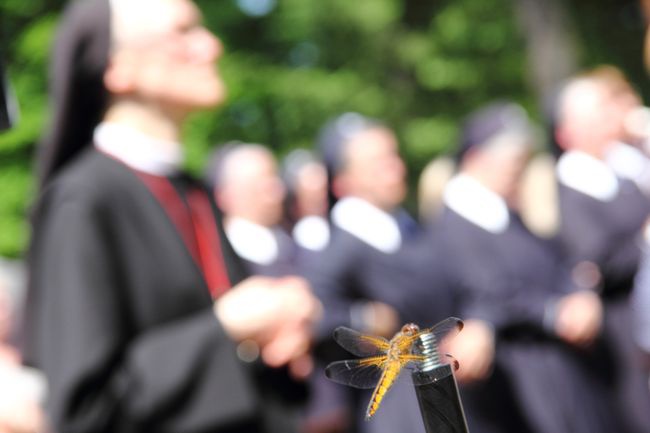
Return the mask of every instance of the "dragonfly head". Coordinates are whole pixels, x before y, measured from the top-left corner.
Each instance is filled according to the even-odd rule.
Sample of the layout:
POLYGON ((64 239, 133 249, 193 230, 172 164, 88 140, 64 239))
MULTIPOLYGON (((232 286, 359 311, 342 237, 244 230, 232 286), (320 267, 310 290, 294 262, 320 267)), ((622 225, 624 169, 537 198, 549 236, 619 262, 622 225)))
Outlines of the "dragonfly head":
POLYGON ((403 326, 401 330, 401 333, 405 335, 413 335, 417 333, 420 329, 419 326, 413 323, 408 323, 403 326))

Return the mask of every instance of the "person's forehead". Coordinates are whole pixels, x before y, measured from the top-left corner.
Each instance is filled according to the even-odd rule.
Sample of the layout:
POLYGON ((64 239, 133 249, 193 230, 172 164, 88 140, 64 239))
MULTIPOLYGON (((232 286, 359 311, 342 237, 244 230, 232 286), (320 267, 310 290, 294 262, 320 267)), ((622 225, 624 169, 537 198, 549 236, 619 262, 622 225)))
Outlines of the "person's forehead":
POLYGON ((394 135, 390 130, 381 127, 370 129, 356 135, 346 146, 346 152, 349 158, 354 158, 357 156, 361 158, 369 155, 380 154, 388 152, 394 152, 397 148, 397 143, 394 135))
POLYGON ((112 29, 115 40, 119 42, 127 42, 158 34, 164 34, 179 28, 190 26, 200 21, 200 12, 191 0, 111 0, 112 18, 112 29))
POLYGON ((601 111, 605 102, 608 102, 610 95, 605 86, 593 80, 586 80, 584 81, 579 81, 575 83, 565 91, 561 106, 561 111, 562 117, 571 119, 576 118, 583 118, 588 115, 601 111))
POLYGON ((224 171, 226 180, 235 182, 250 178, 268 174, 277 175, 277 165, 273 155, 269 152, 261 148, 243 148, 233 151, 227 158, 224 165, 224 171))

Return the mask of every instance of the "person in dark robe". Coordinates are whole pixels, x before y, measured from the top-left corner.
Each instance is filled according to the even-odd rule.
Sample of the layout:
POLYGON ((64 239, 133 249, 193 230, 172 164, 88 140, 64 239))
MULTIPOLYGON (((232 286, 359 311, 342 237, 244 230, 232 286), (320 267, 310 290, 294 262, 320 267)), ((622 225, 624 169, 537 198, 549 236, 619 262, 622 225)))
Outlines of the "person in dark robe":
POLYGON ((443 194, 443 209, 432 233, 446 259, 445 278, 454 290, 456 315, 463 318, 467 327, 445 347, 460 363, 456 378, 463 384, 461 391, 471 432, 506 432, 565 433, 619 431, 598 388, 593 386, 579 360, 583 351, 597 339, 600 328, 602 308, 598 295, 588 290, 581 290, 573 284, 553 242, 535 236, 523 223, 518 213, 517 188, 528 157, 532 150, 531 128, 524 110, 516 104, 504 101, 491 104, 470 115, 463 126, 457 159, 459 172, 448 182, 443 194))
POLYGON ((204 187, 181 171, 180 129, 188 113, 214 107, 224 99, 224 87, 214 64, 223 52, 219 40, 200 24, 200 11, 188 0, 85 0, 71 3, 64 14, 53 52, 52 88, 53 114, 50 129, 44 134, 39 162, 40 186, 33 219, 33 233, 29 256, 29 282, 24 353, 26 363, 42 370, 48 381, 47 415, 53 432, 296 432, 295 410, 298 386, 290 376, 305 376, 310 368, 306 352, 318 306, 303 279, 248 277, 222 231, 221 216, 204 187))
POLYGON ((650 391, 633 341, 634 331, 629 296, 641 256, 642 229, 650 213, 650 201, 635 181, 618 175, 607 162, 607 157, 620 138, 619 107, 615 102, 616 95, 607 81, 596 73, 576 77, 566 83, 559 95, 556 106, 555 139, 564 153, 559 157, 556 168, 558 183, 560 226, 558 237, 568 260, 574 268, 575 279, 597 286, 605 307, 604 345, 591 364, 594 375, 606 382, 611 391, 611 400, 621 410, 631 432, 650 431, 650 391))
MULTIPOLYGON (((330 177, 331 196, 335 199, 330 215, 332 227, 330 243, 315 261, 308 278, 324 305, 325 314, 320 329, 320 334, 324 339, 338 326, 347 326, 362 332, 390 338, 405 322, 414 322, 423 327, 430 326, 447 317, 449 296, 445 293, 436 292, 435 273, 419 251, 421 246, 417 224, 400 206, 406 195, 405 166, 399 155, 396 137, 386 126, 355 113, 346 113, 326 125, 321 133, 319 145, 330 177)), ((370 393, 354 394, 356 428, 362 432, 420 432, 424 430, 413 388, 405 382, 396 384, 388 393, 381 407, 370 422, 361 421, 370 393)), ((351 355, 338 352, 330 352, 338 357, 351 355)))
POLYGON ((327 184, 327 174, 324 164, 311 152, 305 149, 296 149, 288 154, 283 160, 281 174, 287 190, 287 196, 285 200, 285 224, 290 231, 294 241, 303 252, 319 252, 327 247, 330 237, 330 229, 328 217, 327 184))
POLYGON ((224 224, 225 232, 236 253, 242 258, 249 272, 255 275, 279 276, 294 275, 298 272, 297 265, 297 248, 291 237, 281 225, 283 217, 283 201, 285 197, 285 187, 279 175, 276 160, 272 153, 262 145, 246 143, 230 143, 222 152, 218 149, 209 168, 212 178, 211 186, 216 202, 224 214, 224 224))
POLYGON ((612 115, 609 120, 613 125, 615 137, 608 147, 603 158, 607 165, 611 167, 615 174, 622 178, 634 182, 644 194, 650 193, 650 162, 645 145, 649 131, 648 126, 648 108, 643 106, 641 97, 619 68, 609 65, 601 65, 589 73, 604 85, 610 95, 610 103, 613 107, 609 111, 612 115))

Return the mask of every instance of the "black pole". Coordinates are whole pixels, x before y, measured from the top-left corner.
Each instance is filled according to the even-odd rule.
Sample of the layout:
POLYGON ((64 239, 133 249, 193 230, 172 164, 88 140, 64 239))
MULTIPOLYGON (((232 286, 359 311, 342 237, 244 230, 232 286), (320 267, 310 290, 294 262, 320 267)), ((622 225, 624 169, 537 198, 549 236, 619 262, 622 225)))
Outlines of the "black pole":
MULTIPOLYGON (((10 96, 7 79, 6 79, 3 65, 2 56, 0 59, 0 131, 8 129, 12 126, 12 120, 11 109, 10 96)), ((0 48, 0 56, 1 56, 2 52, 0 48)))
POLYGON ((431 334, 423 334, 417 344, 419 352, 428 357, 420 370, 413 373, 413 380, 426 432, 431 433, 469 433, 460 396, 451 365, 441 363, 438 353, 436 341, 431 334))
MULTIPOLYGON (((10 87, 4 66, 5 60, 4 34, 0 31, 0 131, 1 131, 11 128, 15 121, 16 113, 16 102, 10 87)), ((2 25, 4 22, 4 17, 2 16, 0 10, 0 30, 6 27, 2 25)))

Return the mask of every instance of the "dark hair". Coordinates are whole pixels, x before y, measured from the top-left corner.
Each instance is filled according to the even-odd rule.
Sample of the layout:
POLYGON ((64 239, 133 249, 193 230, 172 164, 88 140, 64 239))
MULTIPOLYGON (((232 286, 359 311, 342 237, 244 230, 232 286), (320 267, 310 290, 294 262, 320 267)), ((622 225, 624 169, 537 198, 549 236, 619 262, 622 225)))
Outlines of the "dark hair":
POLYGON ((68 5, 63 15, 51 56, 50 83, 52 117, 50 123, 41 140, 39 159, 39 175, 41 188, 45 186, 52 176, 81 150, 91 142, 94 128, 100 122, 108 101, 108 93, 103 84, 103 76, 108 64, 111 39, 110 24, 110 6, 108 0, 76 0, 68 5))
POLYGON ((525 110, 518 104, 508 101, 497 101, 485 106, 470 114, 465 120, 461 129, 461 136, 458 149, 456 156, 456 161, 460 163, 467 153, 472 149, 485 144, 491 139, 502 133, 511 132, 521 132, 530 133, 531 127, 525 110))

